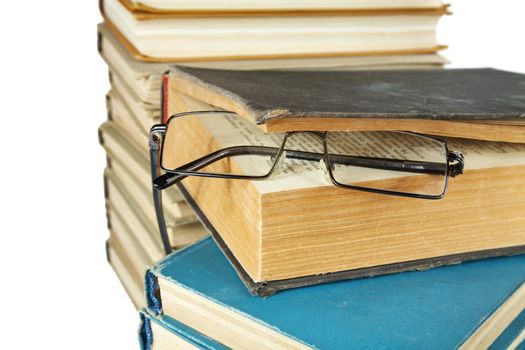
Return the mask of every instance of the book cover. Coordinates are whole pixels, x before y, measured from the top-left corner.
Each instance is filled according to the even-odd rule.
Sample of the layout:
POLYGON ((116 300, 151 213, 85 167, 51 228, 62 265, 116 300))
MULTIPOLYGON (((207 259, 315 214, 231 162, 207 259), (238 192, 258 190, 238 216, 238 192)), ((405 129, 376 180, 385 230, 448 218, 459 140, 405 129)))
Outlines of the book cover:
POLYGON ((493 342, 513 320, 521 323, 518 309, 506 306, 510 302, 523 308, 523 292, 520 288, 525 281, 525 255, 489 259, 427 270, 313 286, 284 291, 268 298, 255 298, 250 295, 229 264, 211 239, 207 238, 190 247, 170 255, 158 263, 147 275, 147 304, 152 312, 173 318, 229 347, 261 349, 289 348, 294 349, 340 349, 357 348, 450 349, 462 347, 467 342, 477 344, 478 329, 487 322, 494 321, 493 314, 499 310, 497 325, 485 325, 489 330, 492 326, 502 331, 483 335, 493 342))
POLYGON ((142 12, 132 12, 123 4, 116 0, 104 0, 99 3, 105 23, 111 23, 111 29, 121 37, 131 52, 138 53, 137 58, 146 61, 161 61, 168 62, 292 58, 317 57, 346 57, 351 56, 432 53, 444 48, 436 42, 435 30, 439 18, 447 12, 447 8, 400 11, 369 10, 351 11, 331 10, 325 13, 269 12, 261 14, 241 12, 215 15, 216 11, 210 11, 205 15, 199 14, 167 15, 149 14, 142 12), (210 31, 210 28, 224 28, 219 31, 210 31), (305 32, 309 33, 307 41, 303 40, 305 32), (232 21, 227 18, 233 16, 236 20, 232 21))
POLYGON ((290 58, 251 60, 238 60, 195 62, 166 61, 165 63, 153 62, 148 62, 142 56, 122 35, 110 22, 106 22, 98 24, 98 43, 99 53, 109 66, 111 70, 122 76, 135 93, 145 102, 149 96, 150 103, 158 103, 158 90, 161 74, 169 69, 169 64, 177 63, 187 66, 206 68, 246 70, 255 69, 263 69, 268 70, 273 69, 315 70, 325 69, 339 70, 360 69, 431 69, 442 68, 448 61, 443 56, 434 53, 426 54, 398 55, 383 55, 339 57, 309 58, 290 58))
POLYGON ((525 94, 523 89, 525 75, 492 69, 469 69, 330 72, 326 71, 242 71, 207 69, 173 66, 170 72, 168 105, 173 95, 182 94, 193 97, 217 110, 232 111, 258 125, 266 132, 299 131, 405 130, 447 136, 511 142, 525 142, 525 94))

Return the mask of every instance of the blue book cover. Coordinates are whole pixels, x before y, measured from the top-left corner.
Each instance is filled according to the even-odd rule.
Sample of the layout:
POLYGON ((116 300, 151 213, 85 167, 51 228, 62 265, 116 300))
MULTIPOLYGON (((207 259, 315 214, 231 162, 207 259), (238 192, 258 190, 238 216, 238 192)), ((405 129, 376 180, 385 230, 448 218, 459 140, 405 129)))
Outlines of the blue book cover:
POLYGON ((187 349, 220 350, 228 349, 214 340, 199 333, 187 326, 167 316, 160 315, 155 317, 145 310, 140 312, 139 343, 141 350, 162 349, 174 349, 183 348, 187 349))
POLYGON ((339 282, 287 290, 267 298, 254 297, 247 290, 212 239, 207 238, 187 248, 169 255, 146 274, 147 300, 151 312, 173 318, 229 347, 267 349, 285 348, 298 349, 453 349, 469 344, 493 343, 507 326, 497 333, 489 331, 479 335, 480 326, 494 319, 493 314, 500 309, 497 320, 518 329, 523 327, 523 319, 513 305, 524 305, 515 298, 524 299, 525 265, 525 255, 487 259, 432 269, 339 282), (514 300, 510 308, 507 304, 510 299, 514 300))

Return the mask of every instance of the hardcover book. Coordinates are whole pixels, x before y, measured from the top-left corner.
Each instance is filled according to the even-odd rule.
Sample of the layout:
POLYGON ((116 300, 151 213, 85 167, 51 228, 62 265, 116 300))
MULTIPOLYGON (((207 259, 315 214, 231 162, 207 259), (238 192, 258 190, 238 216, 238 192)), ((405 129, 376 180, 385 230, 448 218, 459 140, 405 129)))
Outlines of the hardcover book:
MULTIPOLYGON (((144 272, 157 261, 165 256, 156 226, 148 221, 142 203, 136 202, 126 187, 114 172, 115 168, 105 170, 105 178, 106 204, 108 227, 111 234, 106 246, 108 260, 116 273, 134 305, 138 309, 144 307, 144 272)), ((205 232, 199 223, 190 224, 177 226, 177 235, 170 237, 171 246, 176 249, 186 246, 203 237, 205 232)), ((114 167, 116 162, 111 162, 114 167)))
MULTIPOLYGON (((178 62, 183 65, 204 68, 231 69, 246 70, 253 69, 268 70, 272 69, 305 70, 317 69, 332 70, 367 69, 432 69, 441 68, 448 61, 442 56, 435 53, 427 54, 397 55, 381 55, 346 57, 302 58, 288 58, 257 60, 253 59, 249 60, 210 61, 204 62, 178 62)), ((98 50, 112 71, 119 76, 141 101, 153 103, 160 109, 160 94, 161 76, 169 67, 169 63, 147 62, 140 61, 140 54, 114 29, 110 30, 107 23, 100 23, 98 27, 98 50)))
POLYGON ((152 125, 157 124, 161 118, 160 106, 144 102, 135 97, 131 91, 122 80, 118 74, 111 73, 111 89, 107 95, 107 102, 112 111, 109 119, 115 121, 125 132, 126 136, 130 137, 134 142, 141 149, 143 153, 149 153, 147 142, 149 131, 152 125))
MULTIPOLYGON (((259 295, 294 286, 346 278, 354 278, 435 266, 491 256, 516 254, 525 251, 525 219, 521 214, 525 209, 525 144, 448 138, 448 148, 463 152, 465 159, 464 175, 449 179, 449 191, 443 199, 435 201, 381 195, 339 188, 323 177, 324 171, 319 162, 285 158, 277 174, 266 180, 212 179, 192 175, 182 180, 181 189, 250 289, 259 295)), ((310 90, 300 84, 294 89, 293 79, 281 85, 270 83, 273 74, 288 76, 288 72, 270 72, 269 75, 198 70, 183 68, 170 75, 167 100, 170 113, 226 109, 237 113, 187 116, 173 119, 177 127, 168 128, 163 147, 163 160, 169 168, 174 169, 221 149, 236 145, 259 145, 264 140, 270 140, 266 146, 279 146, 274 140, 279 133, 266 134, 261 129, 275 121, 282 124, 300 114, 304 129, 322 125, 352 129, 353 121, 359 122, 360 116, 353 117, 356 98, 348 98, 345 112, 337 112, 337 118, 327 113, 316 119, 313 112, 333 108, 322 100, 331 101, 324 82, 314 84, 310 90), (239 78, 227 83, 217 84, 231 74, 239 78), (257 80, 257 75, 268 77, 266 83, 257 80), (283 106, 284 101, 294 106, 283 106)), ((492 110, 497 109, 500 118, 518 123, 525 110, 520 103, 518 84, 521 78, 508 73, 488 71, 505 79, 509 74, 515 85, 507 87, 509 95, 517 96, 515 101, 498 109, 499 102, 493 100, 492 110)), ((206 166, 207 172, 250 174, 256 172, 260 162, 243 161, 242 157, 227 157, 206 166)), ((406 156, 418 151, 402 142, 377 138, 372 144, 374 157, 387 158, 398 149, 406 156)), ((365 184, 388 182, 390 177, 378 178, 375 173, 355 167, 354 172, 365 184)), ((455 113, 452 101, 448 106, 451 118, 462 112, 463 118, 482 110, 474 102, 461 105, 455 113)), ((439 97, 432 102, 421 102, 421 111, 437 111, 424 119, 439 132, 440 128, 433 116, 438 113, 439 97)), ((302 136, 286 146, 290 150, 307 150, 322 142, 302 136)), ((352 95, 357 90, 367 90, 363 86, 350 89, 351 75, 374 74, 369 72, 339 72, 341 84, 352 95)), ((393 99, 388 93, 381 94, 384 105, 366 104, 364 98, 358 99, 369 108, 368 113, 390 110, 387 101, 393 99)), ((383 124, 404 119, 394 109, 391 114, 376 116, 383 124)), ((395 179, 405 179, 408 185, 416 183, 416 177, 406 173, 395 179)), ((305 72, 298 72, 301 82, 318 82, 305 72)), ((408 105, 402 94, 394 108, 408 105)), ((498 129, 488 121, 489 114, 485 112, 485 128, 498 129)), ((350 152, 352 145, 346 143, 343 148, 350 152)), ((359 144, 368 145, 369 140, 361 139, 359 144)), ((313 76, 323 76, 318 71, 313 76)), ((471 121, 465 124, 479 125, 471 121)))
MULTIPOLYGON (((100 126, 99 130, 100 134, 100 141, 106 152, 110 160, 110 166, 121 182, 125 184, 126 190, 135 201, 140 204, 141 210, 149 222, 155 227, 156 223, 155 210, 152 203, 151 178, 149 172, 149 162, 147 157, 140 148, 131 142, 132 137, 127 135, 124 130, 113 122, 106 122, 100 126)), ((167 223, 169 227, 173 227, 197 222, 193 211, 184 200, 179 191, 175 189, 166 192, 167 223)))
MULTIPOLYGON (((117 226, 114 221, 125 224, 130 230, 121 230, 133 233, 138 244, 142 246, 148 257, 149 265, 164 256, 162 245, 155 223, 150 221, 144 209, 144 203, 138 202, 132 196, 124 183, 117 177, 112 169, 108 168, 105 172, 105 178, 106 194, 108 201, 108 212, 111 226, 117 226)), ((175 249, 183 247, 199 239, 206 235, 205 231, 199 223, 191 223, 179 225, 169 231, 176 230, 177 235, 170 235, 170 244, 175 249)), ((136 263, 144 269, 144 265, 140 265, 140 259, 136 263)), ((139 275, 143 273, 142 270, 139 275)))
POLYGON ((107 24, 126 41, 126 45, 142 60, 172 62, 315 57, 330 57, 434 53, 443 47, 437 43, 435 31, 439 18, 447 12, 446 6, 432 8, 426 7, 413 9, 329 9, 325 11, 251 11, 249 6, 244 5, 245 11, 217 11, 213 9, 204 13, 152 14, 134 10, 128 3, 117 0, 101 0, 101 11, 107 24))
POLYGON ((112 267, 129 297, 133 305, 137 310, 145 307, 144 282, 136 275, 131 266, 132 259, 136 259, 136 257, 130 257, 124 248, 121 247, 114 237, 113 232, 110 231, 110 237, 106 243, 106 253, 108 262, 112 267))
POLYGON ((519 322, 521 310, 525 307, 525 256, 495 258, 427 270, 313 286, 284 291, 268 298, 254 298, 246 290, 227 261, 209 237, 170 255, 158 263, 146 276, 148 307, 153 314, 167 316, 231 348, 238 349, 345 349, 353 348, 444 349, 483 349, 489 347, 515 321, 519 322))

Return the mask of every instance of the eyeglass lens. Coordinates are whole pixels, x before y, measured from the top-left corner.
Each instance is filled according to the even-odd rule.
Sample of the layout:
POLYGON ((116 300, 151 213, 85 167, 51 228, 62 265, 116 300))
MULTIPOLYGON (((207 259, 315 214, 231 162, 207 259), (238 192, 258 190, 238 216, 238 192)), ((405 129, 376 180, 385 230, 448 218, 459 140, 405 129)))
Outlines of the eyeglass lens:
MULTIPOLYGON (((342 185, 432 196, 442 194, 446 186, 447 170, 446 148, 443 142, 420 135, 400 132, 354 132, 326 132, 326 150, 328 154, 329 169, 332 180, 342 185)), ((284 133, 265 133, 251 122, 235 114, 199 114, 170 119, 162 148, 174 149, 178 152, 162 152, 161 166, 166 170, 174 170, 200 158, 208 160, 196 171, 204 173, 253 176, 264 176, 269 173, 277 160, 277 155, 285 137, 284 133), (192 147, 184 147, 178 141, 194 137, 201 142, 193 142, 192 147)), ((285 174, 319 170, 322 165, 320 161, 326 158, 322 138, 312 133, 302 132, 289 134, 285 144, 286 158, 279 170, 285 174)))

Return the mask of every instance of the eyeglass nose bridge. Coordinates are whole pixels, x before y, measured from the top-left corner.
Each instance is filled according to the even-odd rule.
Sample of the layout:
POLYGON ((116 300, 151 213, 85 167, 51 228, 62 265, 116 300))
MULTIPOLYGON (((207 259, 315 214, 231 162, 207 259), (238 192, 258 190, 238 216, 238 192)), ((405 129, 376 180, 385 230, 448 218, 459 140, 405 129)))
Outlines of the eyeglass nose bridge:
POLYGON ((329 163, 327 157, 326 132, 310 131, 291 131, 285 133, 279 152, 271 159, 275 160, 270 173, 269 178, 274 178, 283 173, 284 163, 287 158, 296 158, 295 153, 303 154, 318 155, 318 159, 311 159, 305 158, 302 160, 313 161, 318 161, 320 168, 323 172, 324 179, 329 183, 333 182, 330 175, 329 163), (289 136, 304 133, 316 136, 322 141, 322 151, 318 153, 316 152, 296 150, 287 150, 286 146, 289 136))
POLYGON ((313 131, 289 131, 285 133, 285 137, 284 142, 289 137, 287 136, 291 136, 295 134, 299 134, 304 133, 313 135, 319 137, 324 143, 325 141, 327 132, 313 131))
POLYGON ((274 162, 274 166, 273 164, 272 169, 270 172, 269 179, 275 178, 282 174, 282 173, 284 162, 287 156, 286 154, 286 150, 282 149, 283 150, 276 155, 271 157, 273 161, 277 156, 277 158, 274 162))

